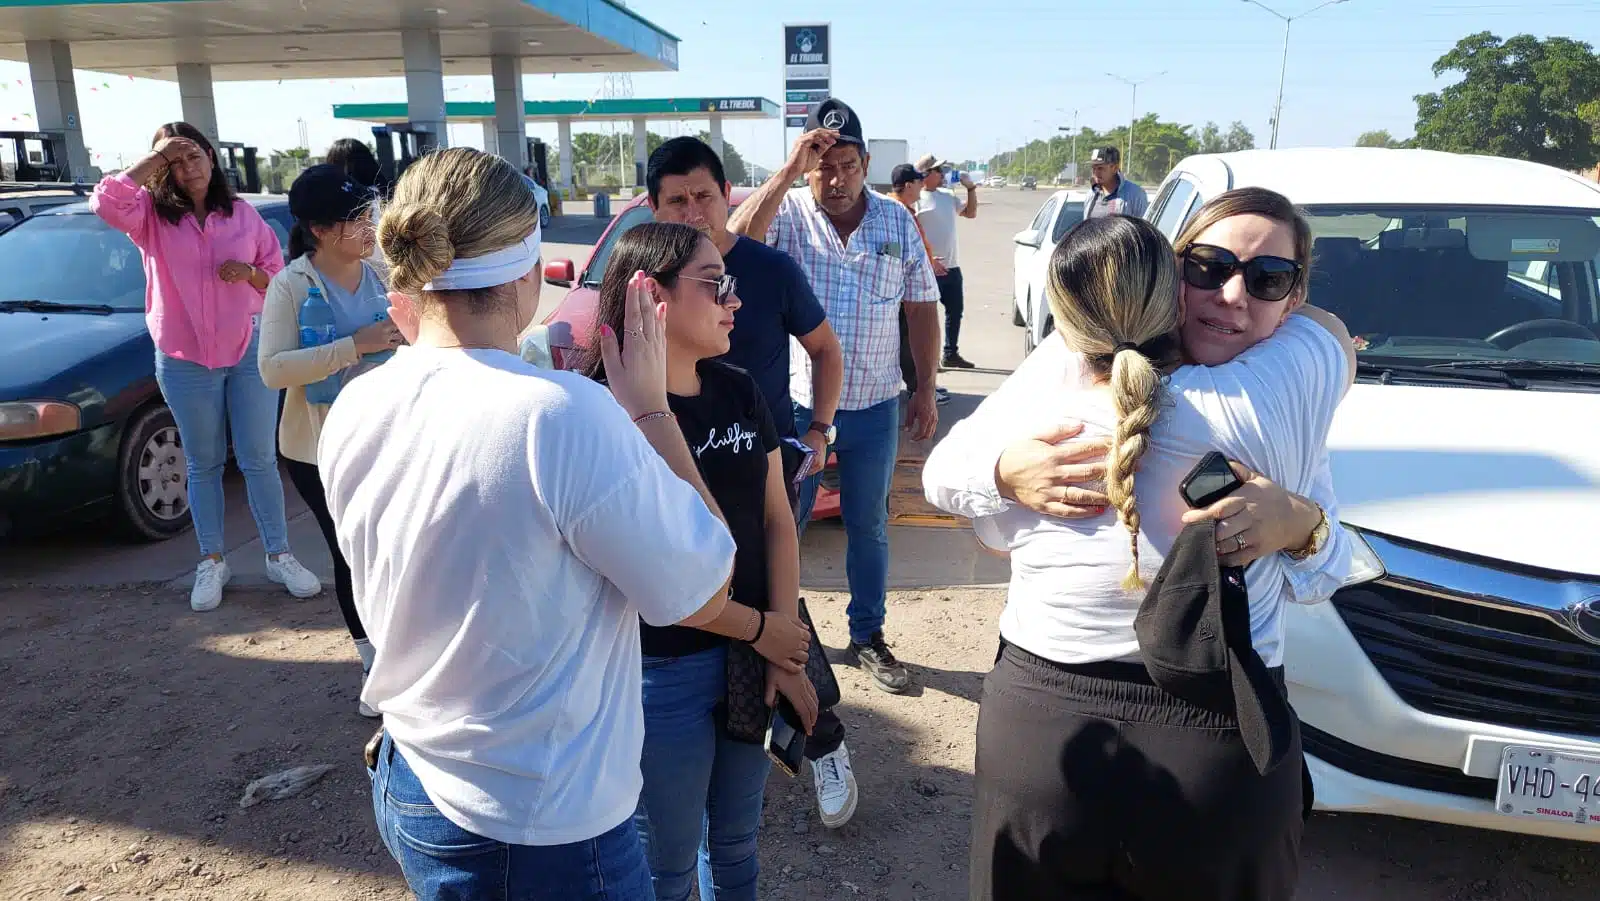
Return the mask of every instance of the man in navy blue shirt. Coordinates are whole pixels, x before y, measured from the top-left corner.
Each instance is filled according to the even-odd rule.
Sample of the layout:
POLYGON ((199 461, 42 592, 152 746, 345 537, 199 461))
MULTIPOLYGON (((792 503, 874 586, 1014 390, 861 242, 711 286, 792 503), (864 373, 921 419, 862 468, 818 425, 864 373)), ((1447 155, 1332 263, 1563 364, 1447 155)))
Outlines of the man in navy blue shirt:
MULTIPOLYGON (((802 269, 788 254, 727 230, 731 192, 721 161, 710 146, 692 136, 666 140, 649 158, 645 174, 649 200, 655 219, 692 225, 708 237, 722 253, 727 273, 737 279, 736 292, 741 302, 730 338, 730 351, 722 359, 746 370, 757 382, 781 437, 797 438, 813 450, 811 474, 820 471, 826 462, 828 427, 836 413, 843 380, 843 357, 839 342, 802 269), (810 357, 813 421, 805 433, 797 436, 790 382, 791 335, 810 357)), ((807 744, 822 821, 832 829, 844 825, 856 809, 857 787, 843 741, 844 727, 832 710, 822 710, 807 744)), ((792 502, 798 472, 786 472, 792 502)))

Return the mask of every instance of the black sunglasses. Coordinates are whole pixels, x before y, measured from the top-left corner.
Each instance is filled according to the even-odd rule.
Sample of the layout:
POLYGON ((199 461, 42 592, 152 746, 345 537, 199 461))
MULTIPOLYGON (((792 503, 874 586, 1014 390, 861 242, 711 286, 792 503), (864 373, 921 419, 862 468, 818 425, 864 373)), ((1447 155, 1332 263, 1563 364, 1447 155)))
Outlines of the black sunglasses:
POLYGON ((1298 261, 1264 254, 1242 262, 1232 251, 1212 245, 1194 244, 1183 253, 1183 280, 1194 288, 1205 290, 1218 290, 1238 272, 1242 272, 1246 291, 1252 296, 1262 301, 1275 302, 1284 300, 1297 286, 1304 268, 1298 261))
POLYGON ((736 289, 737 281, 736 277, 725 273, 717 279, 711 279, 679 275, 679 278, 710 284, 716 286, 714 301, 718 306, 725 306, 736 289))

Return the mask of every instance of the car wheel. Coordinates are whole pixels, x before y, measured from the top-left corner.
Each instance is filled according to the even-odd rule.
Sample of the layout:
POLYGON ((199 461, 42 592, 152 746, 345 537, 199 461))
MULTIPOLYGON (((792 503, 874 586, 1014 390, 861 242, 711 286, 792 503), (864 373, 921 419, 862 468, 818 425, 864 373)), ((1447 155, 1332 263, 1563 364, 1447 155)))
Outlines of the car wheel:
POLYGON ((120 524, 132 538, 151 541, 169 538, 190 528, 191 521, 187 488, 186 457, 175 421, 169 409, 164 404, 156 404, 136 412, 125 429, 119 461, 116 491, 120 524))

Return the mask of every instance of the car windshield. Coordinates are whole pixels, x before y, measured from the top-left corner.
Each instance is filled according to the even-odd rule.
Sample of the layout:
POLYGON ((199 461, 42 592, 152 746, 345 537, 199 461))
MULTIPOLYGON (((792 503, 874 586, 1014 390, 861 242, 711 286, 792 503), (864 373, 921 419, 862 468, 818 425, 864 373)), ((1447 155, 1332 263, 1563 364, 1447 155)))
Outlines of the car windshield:
POLYGON ((1519 360, 1600 364, 1600 218, 1594 211, 1412 207, 1310 207, 1307 212, 1314 236, 1309 301, 1338 315, 1350 329, 1363 360, 1424 365, 1519 360))
POLYGON ((653 212, 646 203, 626 209, 619 217, 618 220, 595 251, 581 279, 583 286, 598 287, 602 282, 611 253, 622 235, 638 225, 653 221, 653 212))
POLYGON ((146 283, 139 251, 125 235, 113 229, 93 214, 35 215, 0 235, 0 272, 7 274, 0 282, 0 300, 32 300, 76 304, 105 304, 116 308, 143 311, 146 283))

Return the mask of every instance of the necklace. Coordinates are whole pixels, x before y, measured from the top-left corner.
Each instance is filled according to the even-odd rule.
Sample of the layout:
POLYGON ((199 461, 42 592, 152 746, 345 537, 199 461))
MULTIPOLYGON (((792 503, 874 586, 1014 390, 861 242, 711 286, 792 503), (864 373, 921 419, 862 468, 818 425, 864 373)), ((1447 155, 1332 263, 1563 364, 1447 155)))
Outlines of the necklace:
POLYGON ((456 344, 432 345, 437 349, 496 349, 503 350, 502 346, 495 344, 467 343, 460 343, 456 344))

